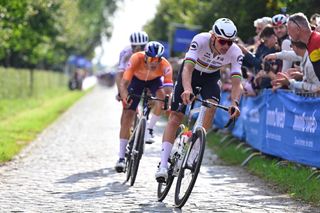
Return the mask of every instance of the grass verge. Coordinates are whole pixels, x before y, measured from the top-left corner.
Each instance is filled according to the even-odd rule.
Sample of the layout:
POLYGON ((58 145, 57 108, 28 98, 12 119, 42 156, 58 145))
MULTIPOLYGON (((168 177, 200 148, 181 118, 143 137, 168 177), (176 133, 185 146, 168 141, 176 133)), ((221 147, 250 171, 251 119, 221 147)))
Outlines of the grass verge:
MULTIPOLYGON (((312 178, 308 180, 308 178, 313 172, 310 168, 298 164, 282 161, 280 163, 278 159, 262 155, 264 156, 255 157, 246 164, 246 169, 251 173, 258 176, 274 185, 277 191, 287 193, 292 197, 299 200, 302 200, 316 206, 320 206, 320 180, 316 178, 312 178)), ((224 141, 226 142, 220 143, 224 135, 214 132, 208 133, 208 146, 213 149, 218 156, 227 163, 233 165, 240 165, 252 152, 246 152, 247 146, 242 146, 238 148, 240 141, 236 140, 228 145, 228 143, 231 139, 224 141)))
POLYGON ((12 159, 14 155, 20 152, 21 149, 31 141, 44 129, 75 102, 86 93, 85 92, 75 91, 69 91, 66 89, 56 89, 45 93, 42 97, 23 99, 18 99, 0 100, 0 162, 4 162, 12 159))

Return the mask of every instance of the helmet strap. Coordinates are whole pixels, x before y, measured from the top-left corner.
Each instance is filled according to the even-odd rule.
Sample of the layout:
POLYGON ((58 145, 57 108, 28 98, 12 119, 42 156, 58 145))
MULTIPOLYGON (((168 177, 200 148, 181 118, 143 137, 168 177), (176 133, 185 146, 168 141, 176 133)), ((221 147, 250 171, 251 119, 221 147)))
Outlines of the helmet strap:
POLYGON ((213 47, 218 54, 221 54, 219 50, 218 52, 218 50, 215 46, 216 41, 216 37, 215 35, 213 43, 213 47))

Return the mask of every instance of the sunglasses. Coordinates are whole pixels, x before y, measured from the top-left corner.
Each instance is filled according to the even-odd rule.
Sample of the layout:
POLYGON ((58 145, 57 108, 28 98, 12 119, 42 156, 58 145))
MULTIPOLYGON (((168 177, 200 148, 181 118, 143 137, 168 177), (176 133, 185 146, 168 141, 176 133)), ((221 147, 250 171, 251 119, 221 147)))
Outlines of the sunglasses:
POLYGON ((229 47, 230 46, 233 44, 233 41, 229 40, 226 40, 220 39, 218 38, 219 45, 220 43, 223 47, 226 43, 229 47))
POLYGON ((147 57, 147 62, 152 63, 157 63, 161 61, 161 58, 157 57, 147 57))

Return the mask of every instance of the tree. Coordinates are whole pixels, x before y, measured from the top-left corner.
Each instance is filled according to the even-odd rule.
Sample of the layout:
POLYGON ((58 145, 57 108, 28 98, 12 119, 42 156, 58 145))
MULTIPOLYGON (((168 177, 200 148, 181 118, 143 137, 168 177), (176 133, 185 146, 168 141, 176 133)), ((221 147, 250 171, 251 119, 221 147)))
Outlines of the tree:
POLYGON ((170 24, 174 22, 189 25, 194 25, 201 26, 201 31, 209 31, 211 28, 215 20, 221 17, 227 17, 234 21, 238 29, 238 33, 239 37, 245 40, 255 35, 255 30, 253 24, 254 20, 266 16, 272 17, 272 16, 280 13, 282 8, 287 8, 287 13, 304 12, 308 17, 320 10, 320 5, 317 0, 312 0, 308 1, 302 0, 258 0, 254 1, 248 0, 202 0, 198 1, 192 0, 160 0, 155 17, 144 28, 153 40, 169 40, 168 36, 168 32, 170 32, 170 24))
POLYGON ((95 47, 100 42, 100 38, 102 34, 110 36, 111 32, 111 24, 110 19, 116 8, 116 0, 71 0, 2 0, 0 4, 0 63, 5 66, 24 67, 36 67, 51 68, 64 62, 70 54, 77 54, 87 56, 91 56, 95 47))

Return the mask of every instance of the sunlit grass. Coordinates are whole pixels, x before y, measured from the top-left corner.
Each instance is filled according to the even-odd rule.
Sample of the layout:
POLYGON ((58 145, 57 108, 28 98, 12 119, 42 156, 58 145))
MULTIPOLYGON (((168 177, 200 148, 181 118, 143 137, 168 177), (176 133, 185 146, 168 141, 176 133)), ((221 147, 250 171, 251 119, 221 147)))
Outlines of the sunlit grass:
MULTIPOLYGON (((249 161, 246 167, 251 173, 260 177, 275 185, 274 189, 278 191, 287 193, 296 199, 300 199, 318 206, 320 205, 320 180, 315 178, 307 180, 312 171, 309 167, 303 166, 297 164, 291 163, 280 164, 278 159, 267 156, 260 157, 256 157, 249 161)), ((245 147, 237 148, 239 141, 226 146, 226 142, 220 143, 223 136, 216 133, 210 133, 208 136, 208 146, 213 149, 218 156, 227 163, 234 165, 240 165, 252 152, 245 152, 245 147)))
POLYGON ((57 89, 44 93, 41 97, 25 99, 0 100, 0 162, 8 161, 22 149, 27 144, 32 140, 46 127, 67 109, 77 100, 85 94, 84 92, 69 91, 66 89, 57 89))

